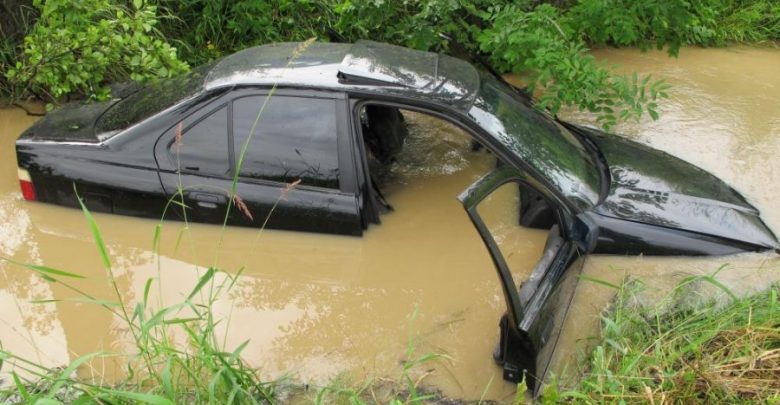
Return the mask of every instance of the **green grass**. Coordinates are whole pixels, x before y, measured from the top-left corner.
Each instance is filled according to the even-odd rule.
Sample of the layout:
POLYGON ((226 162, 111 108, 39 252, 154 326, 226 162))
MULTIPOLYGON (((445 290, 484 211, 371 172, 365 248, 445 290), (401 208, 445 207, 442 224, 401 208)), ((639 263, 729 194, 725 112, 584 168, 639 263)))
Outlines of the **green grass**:
MULTIPOLYGON (((416 337, 410 337, 400 379, 402 383, 388 383, 384 381, 367 381, 357 385, 337 381, 326 387, 295 386, 288 381, 263 381, 255 368, 249 365, 241 355, 250 342, 246 341, 233 348, 226 348, 216 326, 230 319, 215 319, 213 305, 235 286, 242 271, 232 274, 213 267, 206 269, 184 299, 172 305, 156 307, 150 293, 159 278, 150 278, 146 281, 143 294, 135 304, 123 297, 114 276, 112 262, 97 222, 82 203, 83 213, 108 276, 109 284, 114 293, 113 300, 98 300, 79 289, 73 280, 82 279, 80 275, 50 267, 5 261, 35 272, 48 282, 57 283, 79 295, 82 302, 101 306, 118 318, 129 331, 135 350, 131 353, 116 353, 98 352, 82 356, 63 368, 48 368, 4 350, 0 350, 0 369, 6 362, 34 378, 25 380, 13 371, 13 386, 0 390, 0 402, 40 404, 76 403, 81 404, 108 403, 112 404, 133 403, 165 404, 188 403, 211 404, 235 403, 240 404, 274 403, 281 399, 277 394, 280 387, 314 403, 348 402, 352 404, 372 402, 382 396, 382 401, 400 404, 421 402, 438 398, 438 394, 425 392, 419 388, 421 379, 412 377, 412 369, 441 357, 434 354, 417 355, 415 349, 416 337), (75 373, 83 364, 102 357, 120 357, 126 360, 126 379, 109 384, 79 378, 75 373), (173 336, 186 336, 186 344, 176 344, 173 336)), ((158 247, 161 227, 156 227, 153 246, 158 247)), ((50 303, 58 300, 46 300, 37 303, 50 303)))
POLYGON ((726 291, 724 286, 717 284, 712 276, 687 278, 666 298, 653 307, 638 307, 633 298, 638 292, 638 283, 628 283, 621 287, 614 305, 603 317, 601 339, 587 360, 587 369, 581 380, 568 391, 549 390, 547 396, 584 403, 780 403, 780 287, 774 286, 765 292, 751 297, 738 298, 728 291, 728 302, 716 301, 694 305, 685 304, 692 293, 690 286, 697 283, 708 283, 726 291))
MULTIPOLYGON (((182 403, 216 404, 231 403, 242 404, 275 403, 292 395, 320 404, 337 402, 354 404, 378 402, 398 404, 418 403, 439 398, 438 394, 420 390, 421 378, 412 378, 412 369, 442 357, 434 354, 417 355, 415 349, 416 336, 410 337, 399 383, 372 380, 353 385, 341 379, 325 387, 312 387, 294 384, 289 381, 263 381, 256 370, 242 358, 241 353, 251 343, 247 340, 234 348, 224 348, 222 336, 217 333, 217 325, 230 320, 214 318, 213 304, 234 287, 242 272, 231 274, 212 267, 202 274, 185 299, 173 305, 155 308, 149 294, 157 278, 146 280, 143 295, 130 311, 129 303, 121 294, 113 275, 111 262, 98 225, 91 213, 82 205, 84 214, 115 293, 115 301, 98 300, 71 284, 71 280, 84 278, 76 274, 49 267, 10 262, 35 272, 47 281, 60 284, 81 296, 83 302, 101 306, 119 319, 129 331, 136 349, 134 353, 118 353, 96 352, 81 357, 62 368, 48 368, 4 350, 0 350, 0 370, 6 362, 34 377, 26 381, 13 371, 13 386, 0 390, 0 403, 58 404, 62 403, 99 404, 147 403, 164 405, 182 403), (126 357, 127 377, 122 381, 98 384, 76 376, 75 371, 84 364, 100 357, 126 357), (176 344, 172 336, 187 336, 186 344, 176 344), (277 394, 280 387, 287 391, 281 398, 277 394)), ((47 304, 56 300, 39 301, 47 304)))

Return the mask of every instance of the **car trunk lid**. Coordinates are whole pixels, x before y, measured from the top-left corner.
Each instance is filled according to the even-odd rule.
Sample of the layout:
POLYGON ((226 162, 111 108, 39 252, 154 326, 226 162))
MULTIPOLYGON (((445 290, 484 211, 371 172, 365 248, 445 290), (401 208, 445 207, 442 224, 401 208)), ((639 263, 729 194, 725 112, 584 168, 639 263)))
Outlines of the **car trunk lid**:
POLYGON ((18 140, 27 141, 44 141, 65 142, 98 143, 108 138, 111 134, 95 134, 95 122, 101 114, 114 104, 118 100, 112 100, 104 102, 90 103, 75 102, 66 104, 47 115, 21 134, 18 140))

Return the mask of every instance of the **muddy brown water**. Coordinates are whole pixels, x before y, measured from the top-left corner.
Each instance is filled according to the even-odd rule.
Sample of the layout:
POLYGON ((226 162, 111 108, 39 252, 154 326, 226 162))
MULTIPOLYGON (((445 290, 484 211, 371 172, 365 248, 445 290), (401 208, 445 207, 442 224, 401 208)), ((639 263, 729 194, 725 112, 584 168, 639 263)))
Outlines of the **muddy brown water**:
MULTIPOLYGON (((505 400, 513 397, 514 385, 504 382, 490 355, 497 339, 497 322, 504 309, 500 288, 488 255, 455 197, 469 184, 493 166, 492 156, 470 151, 468 141, 448 124, 421 116, 411 116, 412 135, 396 166, 386 197, 396 209, 360 238, 229 228, 223 235, 218 227, 192 224, 176 250, 176 239, 184 224, 169 221, 164 226, 159 258, 151 248, 156 221, 110 215, 95 215, 107 244, 121 293, 129 303, 141 298, 147 278, 159 278, 151 295, 156 305, 176 303, 185 297, 207 267, 215 264, 230 272, 245 268, 239 285, 215 304, 216 314, 231 321, 222 325, 228 349, 250 340, 243 356, 268 379, 286 374, 316 386, 345 373, 355 381, 370 377, 397 378, 411 341, 417 354, 442 353, 448 358, 424 366, 419 372, 433 371, 423 382, 455 398, 505 400)), ((780 230, 780 204, 774 201, 780 185, 780 77, 780 49, 727 48, 723 49, 683 49, 679 59, 670 59, 660 52, 641 53, 633 50, 596 50, 597 58, 620 65, 620 70, 650 73, 673 84, 672 97, 661 105, 661 120, 621 124, 615 131, 697 164, 734 185, 760 208, 769 225, 780 230)), ((60 366, 93 351, 120 352, 130 347, 120 321, 95 305, 73 300, 76 294, 6 262, 0 262, 0 341, 4 349, 47 366, 60 366), (56 303, 35 304, 30 301, 59 299, 56 303)), ((76 210, 23 201, 19 194, 13 140, 36 119, 17 109, 1 109, 0 124, 0 256, 20 262, 43 264, 87 276, 71 283, 100 299, 113 299, 107 276, 83 216, 76 210)), ((618 284, 626 275, 643 279, 649 290, 662 294, 688 274, 711 274, 726 263, 717 278, 740 293, 753 292, 780 278, 779 261, 772 255, 752 254, 707 259, 589 256, 583 269, 587 275, 618 284)), ((614 293, 601 285, 582 281, 555 355, 555 369, 576 376, 577 361, 590 337, 598 334, 598 314, 614 293)), ((502 240, 502 248, 516 252, 510 259, 518 279, 536 263, 544 245, 546 231, 525 230, 502 240)), ((121 372, 122 357, 106 357, 78 370, 82 377, 113 379, 121 372)), ((566 117, 582 122, 593 122, 588 114, 570 113, 566 117)), ((701 288, 702 296, 717 295, 717 291, 701 288)))

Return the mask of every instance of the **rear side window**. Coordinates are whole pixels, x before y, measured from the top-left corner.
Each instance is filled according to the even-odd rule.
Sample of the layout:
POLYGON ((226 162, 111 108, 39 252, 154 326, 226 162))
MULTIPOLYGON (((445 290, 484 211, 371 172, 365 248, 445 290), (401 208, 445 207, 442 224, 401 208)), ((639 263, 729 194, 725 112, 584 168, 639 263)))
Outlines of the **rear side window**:
POLYGON ((336 105, 333 99, 324 99, 278 96, 273 95, 266 104, 266 96, 254 96, 237 99, 233 103, 233 132, 235 160, 238 164, 241 151, 250 134, 253 124, 260 113, 254 133, 248 145, 240 173, 242 177, 288 183, 301 179, 301 184, 335 189, 339 187, 336 114, 336 105))
POLYGON ((195 172, 202 175, 206 175, 223 177, 229 174, 229 161, 227 128, 228 118, 228 110, 226 105, 212 113, 184 132, 179 146, 172 144, 170 150, 174 157, 178 154, 178 163, 182 171, 195 172))

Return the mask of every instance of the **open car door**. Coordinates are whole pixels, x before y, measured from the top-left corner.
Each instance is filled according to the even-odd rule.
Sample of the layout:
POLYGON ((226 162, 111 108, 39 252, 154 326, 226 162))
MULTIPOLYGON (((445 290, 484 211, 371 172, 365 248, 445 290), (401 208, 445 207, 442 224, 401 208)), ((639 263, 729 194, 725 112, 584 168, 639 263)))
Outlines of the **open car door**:
POLYGON ((583 258, 579 247, 568 235, 572 233, 572 216, 553 210, 557 224, 551 226, 542 257, 525 280, 517 287, 507 259, 515 253, 501 246, 512 231, 521 235, 520 224, 520 188, 533 186, 536 182, 520 171, 508 165, 502 165, 474 183, 458 197, 480 235, 491 256, 501 283, 507 309, 500 321, 500 342, 494 354, 495 360, 503 369, 503 378, 516 384, 524 379, 534 397, 538 396, 549 370, 551 359, 574 293, 582 266, 583 258), (498 230, 489 228, 483 216, 496 216, 496 210, 480 209, 494 194, 510 192, 512 208, 497 210, 504 223, 498 230))

